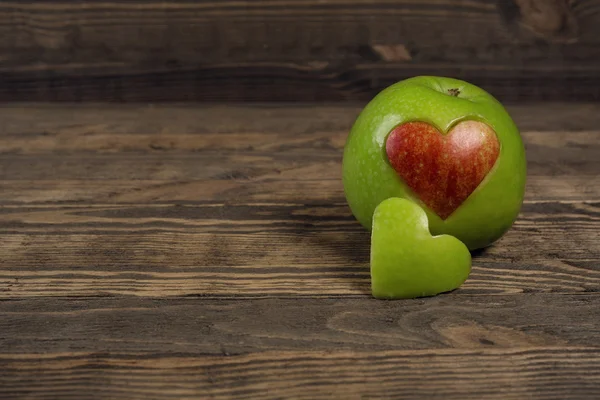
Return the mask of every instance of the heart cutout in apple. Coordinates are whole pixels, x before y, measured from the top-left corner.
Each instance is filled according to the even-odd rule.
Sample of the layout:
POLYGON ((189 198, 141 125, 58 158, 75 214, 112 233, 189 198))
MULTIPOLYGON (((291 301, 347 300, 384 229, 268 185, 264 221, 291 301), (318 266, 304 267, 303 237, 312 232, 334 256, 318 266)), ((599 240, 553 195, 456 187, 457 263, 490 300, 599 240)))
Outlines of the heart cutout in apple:
POLYGON ((400 177, 421 200, 428 207, 444 220, 450 216, 471 194, 480 184, 495 164, 500 152, 500 143, 494 130, 488 125, 480 121, 466 120, 458 123, 444 135, 437 128, 426 122, 417 121, 404 123, 393 129, 388 136, 386 143, 386 151, 389 162, 400 177))

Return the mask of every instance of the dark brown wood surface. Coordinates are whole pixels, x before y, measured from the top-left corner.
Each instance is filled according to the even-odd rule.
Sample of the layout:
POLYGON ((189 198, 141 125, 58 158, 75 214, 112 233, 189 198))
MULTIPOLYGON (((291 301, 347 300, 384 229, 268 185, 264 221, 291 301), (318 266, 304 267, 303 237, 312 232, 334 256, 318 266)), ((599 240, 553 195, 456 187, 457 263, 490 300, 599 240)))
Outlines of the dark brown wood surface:
POLYGON ((600 0, 241 0, 165 1, 159 0, 93 1, 39 0, 25 1, 0 1, 0 101, 79 101, 83 100, 108 101, 275 101, 366 100, 388 85, 409 76, 429 74, 459 77, 484 87, 503 100, 600 100, 600 0))
POLYGON ((345 202, 341 181, 341 155, 346 136, 360 106, 209 106, 5 105, 0 108, 0 399, 161 398, 291 398, 598 399, 600 393, 600 105, 554 103, 508 107, 522 131, 528 158, 528 187, 522 213, 512 229, 494 246, 474 254, 472 275, 459 290, 432 298, 402 301, 379 301, 369 297, 369 235, 353 218, 345 202))

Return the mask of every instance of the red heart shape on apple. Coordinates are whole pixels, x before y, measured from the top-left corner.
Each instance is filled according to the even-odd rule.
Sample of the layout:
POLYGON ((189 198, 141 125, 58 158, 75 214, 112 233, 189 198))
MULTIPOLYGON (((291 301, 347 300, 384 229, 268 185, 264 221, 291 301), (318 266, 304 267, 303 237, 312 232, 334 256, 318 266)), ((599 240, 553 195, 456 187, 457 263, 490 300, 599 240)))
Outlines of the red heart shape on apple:
POLYGON ((386 150, 389 162, 396 172, 420 199, 426 205, 444 220, 451 215, 469 196, 479 185, 495 164, 500 152, 500 143, 494 130, 486 124, 478 121, 468 120, 457 123, 445 136, 435 127, 425 122, 418 121, 401 124, 391 131, 386 142, 386 150))

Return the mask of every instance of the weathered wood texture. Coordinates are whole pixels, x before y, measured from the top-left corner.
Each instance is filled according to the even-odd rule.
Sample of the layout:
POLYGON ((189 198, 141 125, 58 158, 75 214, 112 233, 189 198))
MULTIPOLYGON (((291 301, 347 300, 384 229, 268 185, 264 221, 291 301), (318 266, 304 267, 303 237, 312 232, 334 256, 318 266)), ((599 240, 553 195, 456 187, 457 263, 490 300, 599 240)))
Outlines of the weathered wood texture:
POLYGON ((600 100, 600 0, 395 0, 215 1, 159 0, 95 1, 37 1, 4 1, 0 3, 0 101, 42 100, 61 101, 101 100, 120 101, 254 100, 287 101, 345 100, 367 99, 389 84, 409 76, 427 74, 456 76, 481 85, 503 100, 600 100))
POLYGON ((372 398, 395 399, 487 399, 506 400, 537 399, 542 400, 597 399, 599 385, 600 353, 597 348, 580 347, 548 348, 541 347, 529 350, 481 349, 467 349, 404 351, 392 350, 367 352, 347 351, 278 351, 216 356, 197 353, 166 355, 162 353, 90 353, 73 351, 62 354, 44 354, 0 355, 0 363, 8 363, 5 373, 13 378, 4 382, 4 398, 53 399, 107 398, 126 399, 282 399, 359 399, 372 398))
MULTIPOLYGON (((108 295, 171 296, 290 296, 367 295, 369 286, 368 255, 368 234, 353 218, 343 196, 340 162, 345 136, 358 110, 354 107, 307 108, 164 108, 132 106, 123 109, 83 107, 74 110, 55 107, 30 108, 6 107, 0 114, 2 122, 0 178, 1 227, 8 233, 2 239, 0 297, 108 295)), ((516 107, 513 114, 524 130, 529 166, 527 196, 521 217, 500 243, 476 258, 472 277, 456 294, 544 291, 567 292, 594 291, 599 287, 600 273, 595 267, 598 260, 598 215, 600 211, 600 131, 585 128, 600 126, 600 106, 556 107, 516 107), (570 131, 556 130, 570 124, 570 131)))
POLYGON ((381 302, 374 300, 276 300, 226 301, 101 299, 81 301, 61 300, 50 303, 30 300, 0 303, 3 352, 0 356, 0 391, 4 398, 81 398, 83 394, 98 398, 251 398, 255 399, 294 398, 310 399, 325 398, 354 399, 364 398, 549 399, 594 399, 600 391, 600 350, 597 345, 599 309, 596 294, 578 296, 532 295, 462 298, 443 297, 403 302, 381 302))
POLYGON ((319 398, 594 399, 600 397, 600 194, 600 105, 545 104, 510 107, 526 143, 529 169, 526 201, 516 225, 495 245, 474 255, 472 275, 459 290, 433 298, 390 303, 369 298, 368 233, 354 220, 344 200, 340 172, 341 153, 348 130, 359 110, 359 106, 293 107, 106 106, 8 105, 0 108, 0 398, 319 398))

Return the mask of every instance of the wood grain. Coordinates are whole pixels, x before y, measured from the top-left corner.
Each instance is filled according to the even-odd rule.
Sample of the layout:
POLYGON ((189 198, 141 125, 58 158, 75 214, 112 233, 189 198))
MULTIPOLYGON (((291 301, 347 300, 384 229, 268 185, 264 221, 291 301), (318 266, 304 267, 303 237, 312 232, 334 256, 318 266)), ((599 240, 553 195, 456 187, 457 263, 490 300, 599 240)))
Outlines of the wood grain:
POLYGON ((600 317, 596 293, 569 296, 549 294, 498 295, 493 297, 459 296, 453 293, 435 298, 384 302, 373 299, 235 299, 139 299, 125 298, 49 299, 42 301, 35 299, 8 300, 0 302, 2 336, 0 342, 4 354, 35 353, 53 353, 102 351, 108 353, 194 353, 208 355, 240 354, 268 351, 354 350, 359 351, 471 349, 515 349, 577 347, 598 347, 594 338, 600 331, 598 325, 592 322, 600 317))
MULTIPOLYGON (((319 297, 336 296, 365 297, 369 294, 368 233, 355 221, 344 201, 340 164, 345 138, 357 111, 356 107, 290 108, 241 107, 200 109, 188 107, 82 107, 67 110, 55 107, 6 108, 0 112, 2 122, 0 177, 2 190, 0 215, 1 243, 0 297, 131 295, 146 297, 183 296, 233 297, 319 297)), ((527 197, 519 220, 501 242, 475 257, 472 275, 456 294, 502 294, 530 292, 595 293, 600 287, 600 276, 594 267, 600 260, 598 223, 600 212, 600 131, 587 129, 599 123, 598 106, 555 107, 547 105, 511 109, 519 125, 528 128, 523 133, 528 159, 527 197), (543 117, 552 110, 550 119, 543 117)))
MULTIPOLYGON (((154 134, 159 138, 176 134, 234 133, 247 135, 252 133, 290 135, 302 135, 318 132, 348 131, 365 103, 335 103, 321 104, 301 103, 292 105, 286 104, 207 105, 181 104, 173 105, 133 104, 112 105, 83 103, 75 106, 49 103, 8 104, 4 103, 0 105, 0 124, 2 137, 10 137, 14 139, 25 136, 67 136, 71 139, 80 135, 121 134, 154 134)), ((507 104, 506 108, 522 131, 564 131, 569 132, 596 129, 600 121, 600 106, 596 103, 584 103, 570 104, 551 102, 529 104, 507 104)))
MULTIPOLYGON (((509 107, 522 132, 528 156, 528 187, 521 214, 510 231, 492 247, 473 253, 473 272, 461 289, 433 298, 399 301, 379 301, 369 297, 369 233, 354 220, 343 196, 339 166, 345 138, 361 106, 206 106, 6 105, 0 108, 0 397, 4 399, 133 398, 153 399, 182 398, 253 399, 295 398, 587 399, 600 398, 599 306, 600 274, 600 107, 596 104, 542 104, 509 107)), ((144 2, 127 2, 122 7, 143 7, 144 2)))
MULTIPOLYGON (((368 265, 369 235, 354 219, 346 205, 187 205, 6 206, 1 209, 0 227, 5 233, 1 239, 0 298, 18 298, 24 296, 93 296, 102 295, 238 297, 293 296, 369 296, 370 281, 368 265)), ((598 263, 600 202, 543 202, 525 204, 522 214, 512 230, 495 245, 475 257, 473 271, 468 281, 458 290, 458 294, 484 294, 538 292, 595 292, 600 290, 600 273, 595 267, 598 263)))
POLYGON ((1 357, 0 392, 4 398, 56 398, 105 397, 128 398, 190 398, 195 396, 217 398, 416 398, 427 397, 454 398, 535 399, 593 398, 600 390, 600 354, 593 338, 598 335, 598 325, 588 323, 598 318, 597 296, 585 295, 568 298, 551 295, 524 295, 519 297, 499 296, 493 300, 451 296, 401 302, 382 302, 374 300, 292 300, 212 301, 178 300, 170 301, 89 299, 85 301, 57 300, 41 303, 33 300, 0 302, 3 353, 1 357))
POLYGON ((595 399, 599 392, 599 353, 597 348, 541 348, 527 350, 506 350, 388 351, 371 352, 339 351, 310 351, 304 352, 284 351, 218 356, 190 353, 172 355, 127 353, 108 354, 101 352, 85 353, 72 351, 62 354, 36 354, 0 355, 0 363, 6 367, 1 377, 3 399, 81 398, 176 399, 208 398, 215 399, 265 399, 284 398, 307 399, 332 399, 390 398, 407 399, 434 398, 520 400, 524 398, 546 400, 595 399))
MULTIPOLYGON (((271 178, 341 180, 341 160, 344 142, 348 135, 348 131, 336 131, 302 135, 300 139, 284 133, 271 135, 261 134, 238 135, 230 134, 175 135, 160 138, 153 135, 100 135, 96 137, 88 133, 75 137, 66 136, 51 138, 43 136, 36 140, 32 137, 14 140, 10 137, 0 142, 0 146, 5 143, 1 173, 10 180, 54 180, 58 178, 68 180, 172 180, 181 181, 204 180, 263 180, 271 178)), ((600 168, 600 160, 596 157, 600 149, 600 130, 580 132, 523 132, 522 137, 527 144, 528 174, 535 176, 580 175, 593 176, 600 168)))
MULTIPOLYGON (((0 191, 6 193, 2 203, 6 204, 72 202, 86 203, 98 201, 102 204, 152 202, 175 204, 195 203, 201 201, 225 202, 233 204, 246 202, 259 203, 271 202, 280 203, 284 202, 323 203, 344 201, 343 185, 338 181, 326 180, 291 180, 293 179, 255 181, 244 179, 198 181, 158 180, 104 180, 92 181, 70 180, 14 180, 0 181, 0 191)), ((588 175, 580 176, 564 175, 555 177, 530 177, 527 183, 527 198, 543 201, 574 201, 584 199, 598 199, 600 192, 600 179, 598 175, 588 175)))
POLYGON ((600 99, 599 0, 507 1, 474 0, 320 1, 165 1, 151 0, 80 2, 76 8, 69 1, 5 1, 0 4, 0 101, 191 101, 304 101, 368 99, 384 87, 405 77, 424 74, 455 76, 482 86, 504 100, 596 100, 600 99))
MULTIPOLYGON (((215 201, 220 202, 344 202, 340 163, 343 146, 349 130, 359 111, 356 106, 304 107, 234 107, 210 107, 199 109, 191 107, 77 107, 77 110, 46 106, 37 108, 7 107, 0 109, 0 155, 3 161, 0 165, 0 203, 63 201, 95 201, 103 203, 152 201, 167 202, 215 201)), ((594 200, 600 198, 600 148, 600 108, 593 104, 568 107, 547 104, 535 106, 514 107, 509 109, 522 130, 527 147, 529 177, 527 195, 529 200, 594 200)))

